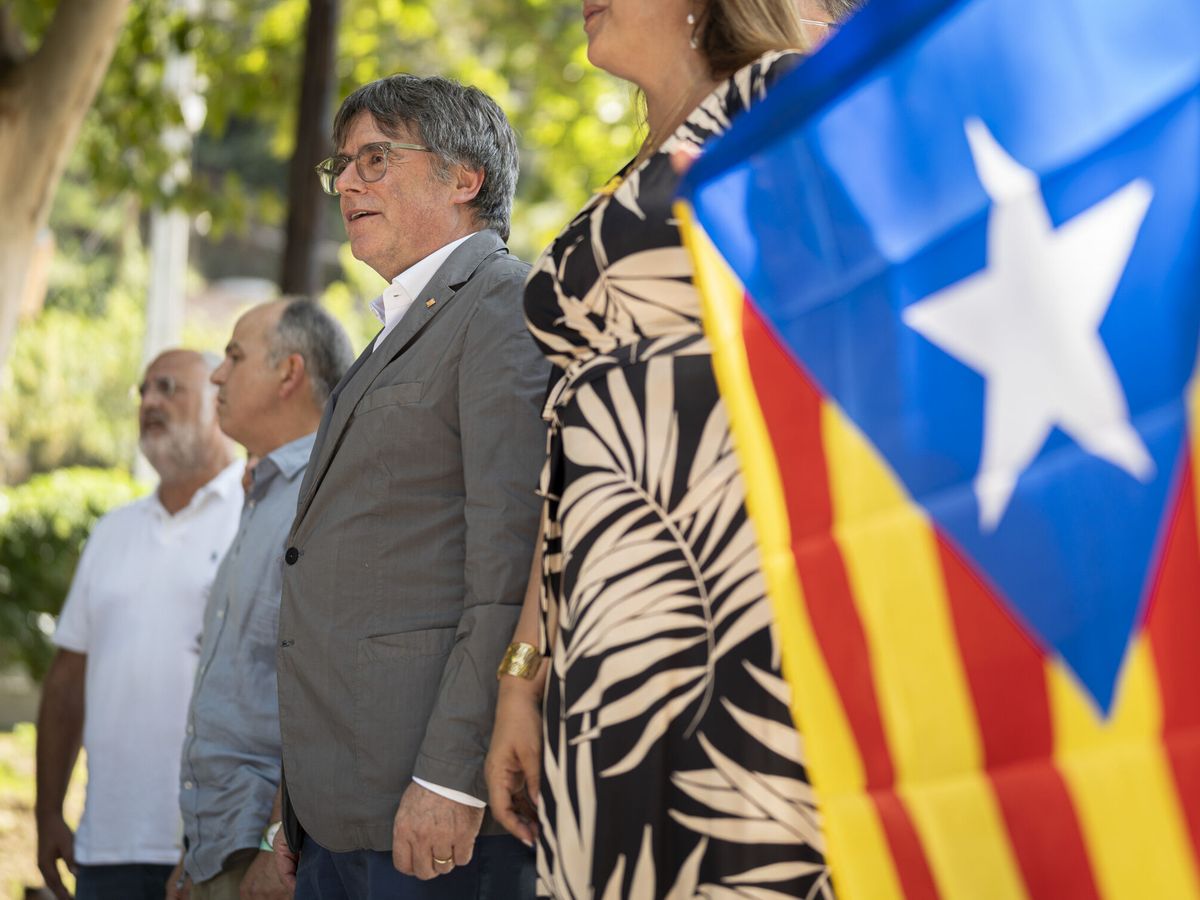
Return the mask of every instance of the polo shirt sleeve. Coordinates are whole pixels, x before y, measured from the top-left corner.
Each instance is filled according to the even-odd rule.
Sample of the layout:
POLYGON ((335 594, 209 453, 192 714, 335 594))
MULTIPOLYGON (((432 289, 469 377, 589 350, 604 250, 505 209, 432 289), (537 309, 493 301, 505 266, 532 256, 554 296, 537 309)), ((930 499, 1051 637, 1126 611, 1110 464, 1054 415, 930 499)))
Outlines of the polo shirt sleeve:
POLYGON ((66 599, 58 619, 57 626, 52 640, 54 644, 63 649, 79 653, 87 653, 90 629, 90 611, 95 550, 98 534, 105 523, 101 520, 85 544, 66 599))

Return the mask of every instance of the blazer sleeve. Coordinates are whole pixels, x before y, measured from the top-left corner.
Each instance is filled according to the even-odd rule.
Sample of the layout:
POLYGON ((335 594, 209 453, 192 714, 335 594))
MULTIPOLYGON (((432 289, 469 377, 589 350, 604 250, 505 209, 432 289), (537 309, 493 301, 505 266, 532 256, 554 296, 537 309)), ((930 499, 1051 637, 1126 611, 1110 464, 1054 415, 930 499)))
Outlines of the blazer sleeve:
POLYGON ((475 288, 478 279, 481 293, 466 328, 458 387, 459 423, 463 461, 465 536, 464 608, 414 770, 414 777, 487 800, 482 766, 491 733, 497 689, 496 670, 516 624, 522 604, 537 529, 540 501, 534 490, 545 449, 545 426, 540 415, 549 366, 525 327, 522 301, 525 267, 509 257, 480 274, 463 290, 475 288))

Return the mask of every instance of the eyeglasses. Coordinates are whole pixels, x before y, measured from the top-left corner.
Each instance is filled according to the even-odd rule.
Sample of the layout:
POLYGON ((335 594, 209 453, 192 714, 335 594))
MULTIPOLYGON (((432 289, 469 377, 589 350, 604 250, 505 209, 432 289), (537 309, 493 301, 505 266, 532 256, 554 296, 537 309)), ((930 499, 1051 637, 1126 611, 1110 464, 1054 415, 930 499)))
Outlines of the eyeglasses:
POLYGON ((332 196, 337 196, 339 192, 336 186, 336 181, 353 159, 358 176, 365 184, 380 181, 385 175, 391 151, 397 149, 431 152, 428 147, 411 143, 397 142, 380 142, 364 145, 354 157, 342 155, 334 156, 324 160, 314 167, 324 192, 332 196))
POLYGON ((143 401, 150 392, 156 391, 165 399, 170 400, 183 389, 172 375, 160 375, 146 380, 131 389, 131 395, 135 394, 143 401))

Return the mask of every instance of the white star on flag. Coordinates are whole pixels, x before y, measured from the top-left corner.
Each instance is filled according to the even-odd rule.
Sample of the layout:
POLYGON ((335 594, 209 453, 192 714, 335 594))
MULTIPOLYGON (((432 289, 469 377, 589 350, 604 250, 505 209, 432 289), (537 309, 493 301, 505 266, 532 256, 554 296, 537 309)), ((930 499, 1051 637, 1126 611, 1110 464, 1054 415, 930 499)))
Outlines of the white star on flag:
POLYGON ((1111 463, 1144 483, 1154 476, 1155 466, 1138 432, 1131 426, 1127 399, 1098 331, 1126 265, 1153 194, 1145 180, 1134 180, 1055 230, 1045 205, 1037 175, 1011 158, 980 119, 968 119, 965 128, 978 177, 993 202, 988 219, 987 268, 904 309, 902 320, 944 351, 981 374, 985 380, 983 450, 974 485, 982 531, 994 531, 1004 516, 1017 482, 1041 450, 1054 427, 1059 428, 1087 452, 1111 463))

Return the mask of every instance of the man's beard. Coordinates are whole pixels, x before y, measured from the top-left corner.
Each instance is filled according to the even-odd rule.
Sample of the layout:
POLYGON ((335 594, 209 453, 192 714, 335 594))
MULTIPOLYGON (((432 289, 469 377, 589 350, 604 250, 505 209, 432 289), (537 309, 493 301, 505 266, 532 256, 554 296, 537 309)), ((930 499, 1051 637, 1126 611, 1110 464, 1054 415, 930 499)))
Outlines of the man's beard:
POLYGON ((151 434, 141 433, 139 445, 144 455, 162 479, 168 480, 196 472, 204 468, 210 455, 209 442, 207 432, 211 426, 212 415, 201 416, 208 421, 194 422, 181 422, 171 421, 157 413, 148 413, 146 417, 147 423, 159 423, 165 426, 163 430, 151 434))

